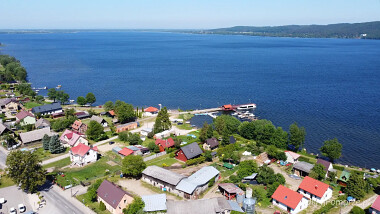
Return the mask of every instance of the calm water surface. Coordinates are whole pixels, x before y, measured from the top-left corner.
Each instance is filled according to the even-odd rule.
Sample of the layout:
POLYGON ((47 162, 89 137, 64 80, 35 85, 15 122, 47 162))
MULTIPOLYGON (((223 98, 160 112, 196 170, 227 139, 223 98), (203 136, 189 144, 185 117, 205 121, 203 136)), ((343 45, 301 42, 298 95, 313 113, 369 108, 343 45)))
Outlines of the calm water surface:
POLYGON ((17 57, 28 70, 29 80, 37 87, 45 86, 52 87, 59 85, 75 99, 89 92, 94 92, 97 98, 97 105, 109 100, 120 99, 138 106, 156 106, 160 103, 170 108, 192 109, 214 107, 230 103, 244 103, 253 102, 258 105, 255 114, 287 129, 295 121, 306 128, 307 136, 305 146, 311 152, 317 152, 323 141, 336 137, 343 145, 343 156, 339 162, 367 167, 380 168, 380 41, 363 40, 270 38, 242 36, 200 35, 146 32, 80 32, 76 33, 33 34, 0 34, 0 42, 6 44, 0 51, 17 57))

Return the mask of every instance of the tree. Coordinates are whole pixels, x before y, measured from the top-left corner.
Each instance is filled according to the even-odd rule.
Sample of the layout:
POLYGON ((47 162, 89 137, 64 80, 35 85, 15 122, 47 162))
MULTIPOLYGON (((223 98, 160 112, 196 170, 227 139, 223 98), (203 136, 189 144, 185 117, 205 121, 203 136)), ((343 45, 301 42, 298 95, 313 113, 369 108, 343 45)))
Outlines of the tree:
POLYGON ((44 97, 40 95, 39 95, 35 97, 35 99, 37 103, 42 103, 40 102, 44 101, 44 97))
POLYGON ((238 167, 237 175, 240 181, 242 179, 245 177, 249 176, 258 171, 258 168, 256 162, 252 160, 246 160, 241 162, 240 163, 238 167))
POLYGON ((218 117, 214 120, 215 130, 219 133, 217 134, 222 134, 226 126, 225 123, 224 119, 222 117, 218 117))
POLYGON ((119 100, 118 99, 115 103, 115 113, 117 116, 120 123, 124 123, 134 121, 135 118, 134 109, 132 105, 119 100))
POLYGON ((86 104, 87 102, 86 103, 86 98, 82 96, 78 96, 80 97, 77 97, 77 104, 82 106, 86 104))
POLYGON ((208 138, 208 130, 209 126, 206 121, 203 125, 203 126, 200 131, 200 135, 199 138, 201 142, 206 142, 206 141, 208 138))
POLYGON ((129 139, 129 132, 125 131, 121 132, 118 134, 118 139, 124 142, 127 142, 129 139))
POLYGON ((146 165, 141 156, 137 155, 138 156, 132 155, 131 155, 124 157, 124 159, 122 161, 122 171, 125 176, 130 177, 139 177, 144 169, 146 168, 146 165))
POLYGON ((156 143, 152 141, 153 142, 151 142, 148 144, 148 148, 150 152, 159 153, 160 152, 159 149, 158 145, 154 144, 156 143))
POLYGON ((87 100, 85 101, 91 105, 96 102, 96 98, 94 94, 90 92, 90 93, 87 94, 85 99, 87 100))
POLYGON ((365 214, 366 212, 361 208, 357 206, 355 206, 350 210, 349 214, 365 214))
POLYGON ((93 202, 95 202, 97 199, 97 190, 101 184, 104 180, 105 179, 99 179, 97 180, 88 188, 87 193, 88 198, 93 202))
POLYGON ((21 188, 28 191, 32 193, 36 191, 39 186, 45 183, 46 172, 41 165, 41 161, 36 153, 32 153, 28 151, 23 152, 18 150, 19 151, 12 151, 7 157, 6 163, 8 176, 17 184, 21 184, 21 188))
POLYGON ((238 119, 230 115, 221 115, 214 119, 215 127, 219 134, 222 134, 223 132, 227 132, 228 135, 230 135, 238 132, 238 128, 241 123, 238 119))
POLYGON ((114 105, 112 101, 107 101, 103 106, 104 110, 108 112, 109 111, 114 109, 114 105))
POLYGON ((348 195, 353 197, 357 199, 362 199, 365 195, 365 188, 367 184, 365 180, 363 179, 363 175, 360 174, 356 172, 352 172, 349 181, 348 179, 346 190, 345 190, 348 195))
POLYGON ((138 133, 132 133, 134 134, 130 134, 129 139, 129 141, 130 145, 141 145, 142 141, 138 133))
POLYGON ((212 138, 213 136, 213 132, 214 132, 212 124, 211 123, 208 127, 207 132, 207 138, 212 138))
POLYGON ((66 110, 65 111, 65 117, 67 118, 71 117, 69 116, 75 117, 75 110, 76 109, 70 108, 66 110))
POLYGON ((169 116, 166 106, 159 111, 155 121, 154 127, 154 131, 155 133, 159 133, 163 131, 168 130, 172 127, 171 122, 169 119, 169 116))
POLYGON ((124 209, 123 208, 123 213, 126 214, 140 214, 144 213, 143 210, 143 209, 145 205, 143 200, 139 197, 134 197, 134 199, 132 203, 128 205, 128 207, 124 209))
POLYGON ((271 145, 274 145, 278 148, 286 149, 287 147, 288 137, 289 139, 288 133, 285 131, 280 127, 278 127, 274 132, 271 138, 270 139, 271 145))
POLYGON ((210 153, 213 153, 209 150, 206 150, 203 154, 204 156, 206 161, 211 162, 212 160, 212 154, 210 153))
POLYGON ((7 134, 5 138, 7 145, 8 148, 13 146, 14 145, 18 144, 17 143, 13 136, 12 136, 8 134, 7 134))
POLYGON ((324 156, 328 157, 332 162, 336 159, 340 158, 341 157, 342 145, 342 143, 341 145, 335 137, 334 139, 325 141, 323 146, 320 149, 320 150, 324 156))
POLYGON ((99 206, 99 210, 104 211, 106 210, 106 208, 105 204, 101 201, 100 200, 99 206))
POLYGON ((60 142, 59 137, 58 135, 53 135, 50 139, 49 145, 49 149, 52 154, 56 154, 60 153, 64 151, 64 149, 60 142))
POLYGON ((325 177, 326 173, 324 169, 324 166, 321 164, 316 164, 312 169, 309 175, 311 177, 318 180, 323 180, 325 177))
POLYGON ((62 104, 64 104, 68 102, 69 100, 69 95, 62 90, 58 91, 56 93, 56 99, 62 104))
POLYGON ((280 184, 279 182, 274 182, 273 184, 269 186, 267 194, 268 197, 270 198, 274 193, 280 184))
POLYGON ((254 123, 246 121, 245 121, 239 125, 238 130, 239 134, 243 137, 250 140, 254 139, 254 133, 255 127, 254 123))
POLYGON ((47 94, 49 99, 54 101, 55 102, 57 98, 57 90, 54 88, 50 88, 49 90, 48 88, 48 92, 47 94))
POLYGON ((42 139, 43 149, 45 150, 49 150, 50 141, 50 137, 49 136, 45 134, 42 139))
POLYGON ((302 148, 304 144, 306 133, 304 127, 298 127, 297 123, 296 122, 292 124, 291 123, 289 130, 289 145, 290 145, 294 146, 294 150, 297 151, 300 149, 298 148, 302 148))
POLYGON ((101 137, 104 133, 104 127, 100 124, 97 122, 92 120, 89 124, 86 133, 87 137, 92 140, 97 140, 101 138, 101 137))
POLYGON ((227 131, 226 130, 223 132, 221 145, 224 146, 228 145, 229 143, 229 137, 230 137, 227 131))

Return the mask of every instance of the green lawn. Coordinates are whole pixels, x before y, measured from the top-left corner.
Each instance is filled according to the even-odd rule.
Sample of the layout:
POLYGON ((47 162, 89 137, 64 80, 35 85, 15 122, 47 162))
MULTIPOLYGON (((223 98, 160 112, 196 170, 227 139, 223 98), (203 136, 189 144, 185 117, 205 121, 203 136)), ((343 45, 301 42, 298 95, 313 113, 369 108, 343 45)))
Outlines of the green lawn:
POLYGON ((15 184, 8 176, 4 175, 2 175, 0 179, 0 188, 2 188, 10 186, 15 185, 15 184))
POLYGON ((74 184, 78 184, 81 181, 92 181, 92 180, 106 176, 109 174, 119 170, 121 170, 121 166, 118 165, 112 166, 107 163, 110 159, 111 158, 104 157, 102 158, 96 162, 80 168, 76 168, 68 169, 63 170, 64 176, 65 177, 59 176, 57 176, 57 183, 61 184, 63 186, 69 185, 70 183, 74 184), (108 170, 109 172, 106 171, 108 170))
POLYGON ((174 158, 170 158, 168 154, 162 156, 146 162, 147 166, 154 165, 161 167, 163 167, 163 164, 167 165, 165 166, 170 166, 174 164, 174 163, 178 163, 179 162, 178 160, 174 158))
POLYGON ((110 214, 110 212, 108 210, 102 211, 99 209, 99 203, 97 202, 92 202, 92 201, 88 199, 87 193, 85 194, 84 194, 76 196, 77 199, 82 203, 83 203, 92 210, 98 214, 110 214))
POLYGON ((42 161, 43 160, 44 160, 56 157, 62 155, 66 154, 67 153, 69 148, 65 148, 65 151, 61 153, 57 154, 53 154, 48 150, 44 150, 42 147, 37 149, 33 152, 36 153, 42 161))
POLYGON ((182 125, 175 125, 177 128, 185 130, 191 130, 193 127, 192 128, 190 124, 183 123, 182 125))
POLYGON ((54 162, 48 164, 43 166, 46 170, 48 168, 55 167, 57 169, 61 168, 70 164, 71 164, 70 157, 66 157, 68 158, 65 158, 61 160, 54 162))

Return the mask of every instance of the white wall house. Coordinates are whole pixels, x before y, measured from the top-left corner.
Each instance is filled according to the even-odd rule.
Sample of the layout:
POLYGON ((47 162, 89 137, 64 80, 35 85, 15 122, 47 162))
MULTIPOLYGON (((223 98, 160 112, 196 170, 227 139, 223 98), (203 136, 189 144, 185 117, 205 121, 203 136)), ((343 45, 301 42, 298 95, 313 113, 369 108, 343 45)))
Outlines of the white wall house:
POLYGON ((298 192, 303 195, 307 198, 317 202, 321 204, 325 202, 331 198, 332 196, 332 189, 329 185, 317 180, 307 176, 302 182, 299 187, 298 192))
POLYGON ((295 214, 300 212, 308 207, 309 200, 303 196, 303 195, 288 188, 282 185, 280 185, 276 190, 272 196, 272 204, 285 211, 289 213, 295 214))
POLYGON ((76 146, 71 148, 69 154, 70 152, 70 159, 73 164, 76 165, 82 166, 88 163, 95 162, 96 162, 97 158, 97 147, 90 148, 92 147, 83 144, 79 144, 76 146))
POLYGON ((293 164, 297 162, 298 162, 298 157, 299 159, 300 155, 294 152, 290 151, 285 151, 285 152, 287 159, 286 161, 289 163, 293 163, 293 164))

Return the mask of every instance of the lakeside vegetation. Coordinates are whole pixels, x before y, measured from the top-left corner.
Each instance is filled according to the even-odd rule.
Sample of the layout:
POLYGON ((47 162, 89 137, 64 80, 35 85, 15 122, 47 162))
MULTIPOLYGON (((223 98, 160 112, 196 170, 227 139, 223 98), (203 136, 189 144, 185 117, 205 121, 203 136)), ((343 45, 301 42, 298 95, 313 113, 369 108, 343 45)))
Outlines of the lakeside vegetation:
POLYGON ((326 25, 298 25, 276 26, 265 26, 261 27, 247 26, 238 26, 227 28, 223 28, 199 31, 195 31, 192 33, 211 34, 217 34, 240 35, 260 36, 279 37, 288 37, 311 38, 349 38, 354 39, 358 38, 375 39, 380 39, 380 21, 374 21, 376 22, 355 23, 351 24, 347 23, 332 24, 326 25), (366 36, 362 35, 366 33, 366 36))

